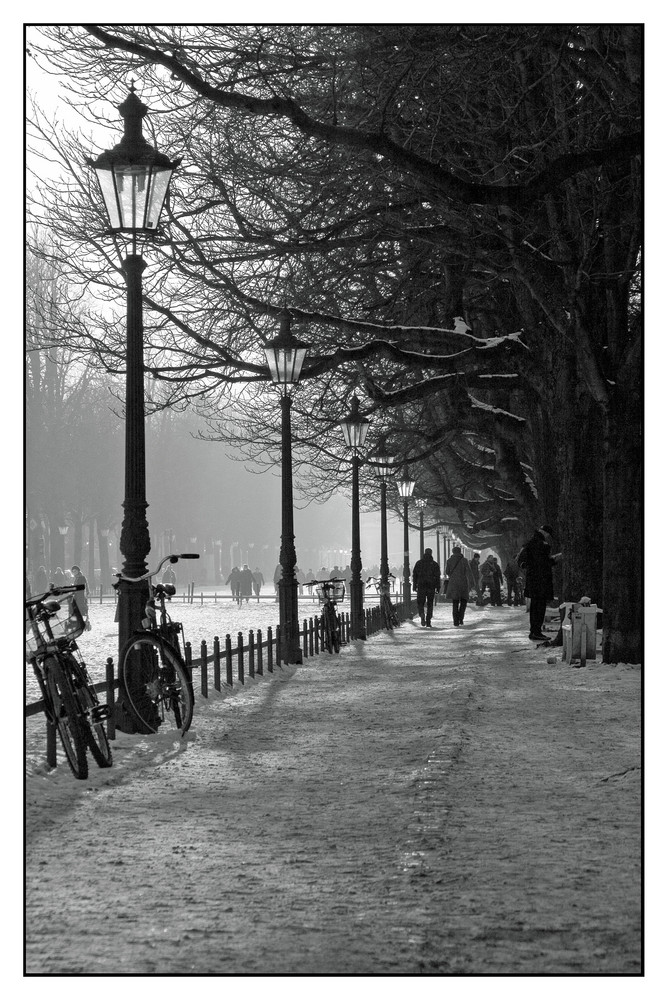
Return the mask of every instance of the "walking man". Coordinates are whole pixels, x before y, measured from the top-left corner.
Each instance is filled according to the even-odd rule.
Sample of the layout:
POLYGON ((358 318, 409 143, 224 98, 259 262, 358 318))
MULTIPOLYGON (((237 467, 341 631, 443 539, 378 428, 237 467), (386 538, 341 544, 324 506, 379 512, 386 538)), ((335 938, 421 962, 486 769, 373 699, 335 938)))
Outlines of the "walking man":
POLYGON ((413 569, 412 580, 413 590, 417 591, 417 603, 422 626, 431 628, 434 598, 436 592, 440 586, 441 577, 439 564, 433 559, 432 548, 425 548, 423 557, 416 562, 413 569))
POLYGON ((446 592, 446 599, 453 601, 453 621, 455 626, 463 625, 470 590, 475 587, 474 577, 469 564, 463 554, 460 545, 455 545, 446 565, 446 574, 448 578, 448 584, 446 592))

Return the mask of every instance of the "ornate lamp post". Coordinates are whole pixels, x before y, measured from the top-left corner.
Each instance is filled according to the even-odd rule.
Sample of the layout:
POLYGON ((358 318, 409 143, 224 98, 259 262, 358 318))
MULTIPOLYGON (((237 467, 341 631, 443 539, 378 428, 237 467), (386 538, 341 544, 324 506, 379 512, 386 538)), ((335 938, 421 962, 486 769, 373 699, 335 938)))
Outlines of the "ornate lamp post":
POLYGON ((395 457, 379 447, 373 455, 374 471, 380 482, 381 494, 381 543, 380 566, 380 580, 382 591, 389 593, 389 570, 387 540, 387 481, 393 476, 395 457))
POLYGON ((302 663, 302 654, 299 639, 298 586, 295 574, 296 556, 294 541, 293 496, 290 411, 292 402, 288 387, 298 383, 303 363, 310 345, 298 340, 291 333, 289 312, 285 311, 282 315, 279 335, 264 346, 272 380, 282 388, 281 404, 282 414, 281 436, 282 450, 282 520, 281 546, 279 558, 282 574, 278 585, 279 597, 279 621, 281 633, 281 653, 284 663, 302 663))
POLYGON ((409 500, 413 492, 415 485, 415 481, 411 479, 406 466, 404 466, 402 476, 398 482, 398 489, 403 501, 404 550, 403 579, 403 601, 406 608, 410 607, 410 599, 411 595, 410 586, 409 539, 408 512, 409 500))
POLYGON ((424 554, 424 510, 427 505, 427 500, 424 498, 415 498, 415 504, 419 510, 419 534, 420 558, 422 558, 424 554))
MULTIPOLYGON (((142 135, 142 120, 149 110, 138 97, 132 84, 127 99, 117 108, 124 122, 124 134, 119 144, 87 163, 95 170, 108 216, 112 233, 126 234, 131 241, 131 252, 126 255, 122 265, 127 288, 125 484, 120 548, 124 559, 122 573, 133 578, 147 571, 146 558, 150 550, 150 540, 146 516, 145 473, 145 431, 142 298, 142 274, 146 266, 141 254, 137 254, 137 238, 155 235, 173 172, 181 160, 172 161, 149 144, 142 135)), ((140 628, 148 593, 148 584, 121 581, 118 593, 119 650, 133 631, 140 628)))
POLYGON ((360 460, 358 452, 364 444, 370 424, 369 420, 360 415, 358 397, 354 394, 350 413, 340 423, 347 446, 352 450, 352 533, 350 597, 351 605, 351 633, 353 639, 366 639, 363 610, 363 589, 361 577, 360 524, 359 495, 359 470, 360 460))

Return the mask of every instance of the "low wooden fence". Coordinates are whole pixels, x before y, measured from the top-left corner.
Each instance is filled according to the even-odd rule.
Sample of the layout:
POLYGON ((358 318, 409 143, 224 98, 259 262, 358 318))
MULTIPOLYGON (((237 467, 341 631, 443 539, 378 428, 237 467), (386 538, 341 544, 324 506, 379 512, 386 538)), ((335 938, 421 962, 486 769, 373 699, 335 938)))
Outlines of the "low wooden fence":
MULTIPOLYGON (((191 677, 193 669, 200 669, 200 693, 206 699, 209 695, 210 666, 212 671, 211 680, 216 691, 233 690, 235 681, 243 686, 247 677, 264 676, 265 670, 270 674, 283 662, 281 652, 281 629, 279 625, 274 629, 268 628, 264 638, 262 630, 248 631, 246 639, 241 631, 237 633, 236 645, 232 646, 232 637, 227 633, 223 641, 215 635, 210 650, 207 641, 200 642, 199 656, 194 656, 191 642, 185 642, 185 662, 191 677)), ((321 616, 315 616, 303 620, 299 635, 303 659, 318 655, 325 649, 323 637, 324 624, 321 616)), ((107 736, 113 740, 116 736, 114 702, 119 683, 115 675, 113 658, 108 657, 105 667, 105 680, 94 685, 95 691, 105 695, 104 701, 111 710, 107 722, 107 736)), ((366 636, 370 636, 384 628, 380 606, 375 606, 364 611, 366 636)), ((46 760, 49 767, 56 767, 56 727, 46 720, 46 760)), ((401 601, 393 605, 400 623, 417 615, 417 605, 414 599, 408 609, 401 601)), ((342 644, 350 643, 350 616, 348 612, 339 615, 342 644)), ((25 718, 40 714, 44 708, 43 699, 25 706, 25 718)))

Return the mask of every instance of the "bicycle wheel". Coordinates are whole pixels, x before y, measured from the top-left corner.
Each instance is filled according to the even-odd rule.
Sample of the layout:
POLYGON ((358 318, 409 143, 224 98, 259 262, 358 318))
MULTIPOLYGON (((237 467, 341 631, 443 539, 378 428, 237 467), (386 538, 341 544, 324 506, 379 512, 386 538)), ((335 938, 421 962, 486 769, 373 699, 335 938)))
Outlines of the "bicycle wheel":
POLYGON ((334 608, 329 604, 324 607, 325 630, 327 647, 329 652, 339 653, 340 649, 340 635, 338 619, 334 608))
POLYGON ((326 606, 323 606, 321 617, 321 644, 331 655, 333 647, 331 633, 327 616, 327 610, 326 606))
POLYGON ((126 644, 121 654, 121 680, 127 695, 130 707, 142 727, 142 731, 149 733, 172 731, 186 732, 191 724, 193 712, 193 695, 185 667, 178 652, 160 636, 149 632, 135 634, 126 644))
POLYGON ((398 618, 388 595, 384 593, 381 603, 381 607, 385 628, 389 630, 399 625, 398 618))
POLYGON ((76 684, 76 692, 83 715, 82 722, 83 735, 89 749, 98 766, 104 768, 112 766, 112 755, 103 721, 108 715, 107 705, 100 705, 99 700, 86 672, 78 661, 73 656, 70 668, 76 684))
POLYGON ((49 656, 44 664, 46 688, 53 713, 53 719, 69 765, 76 778, 84 780, 88 777, 88 766, 86 744, 80 712, 68 671, 64 670, 59 660, 53 656, 49 656))

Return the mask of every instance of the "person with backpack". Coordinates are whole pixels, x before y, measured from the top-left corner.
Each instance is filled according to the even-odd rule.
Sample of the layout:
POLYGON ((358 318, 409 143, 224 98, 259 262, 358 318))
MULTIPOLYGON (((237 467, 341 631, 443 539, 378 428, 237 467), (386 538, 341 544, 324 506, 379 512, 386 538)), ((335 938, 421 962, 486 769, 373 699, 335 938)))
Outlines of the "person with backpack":
POLYGON ((448 581, 445 598, 453 602, 453 621, 455 626, 461 626, 464 621, 464 616, 468 601, 470 590, 475 587, 475 580, 468 561, 464 556, 460 546, 455 544, 451 555, 446 564, 446 573, 448 581))
POLYGON ((425 548, 423 557, 414 564, 412 579, 413 590, 417 591, 417 603, 422 627, 432 628, 431 623, 433 612, 433 606, 435 594, 440 587, 441 577, 439 564, 434 560, 431 548, 425 548))

